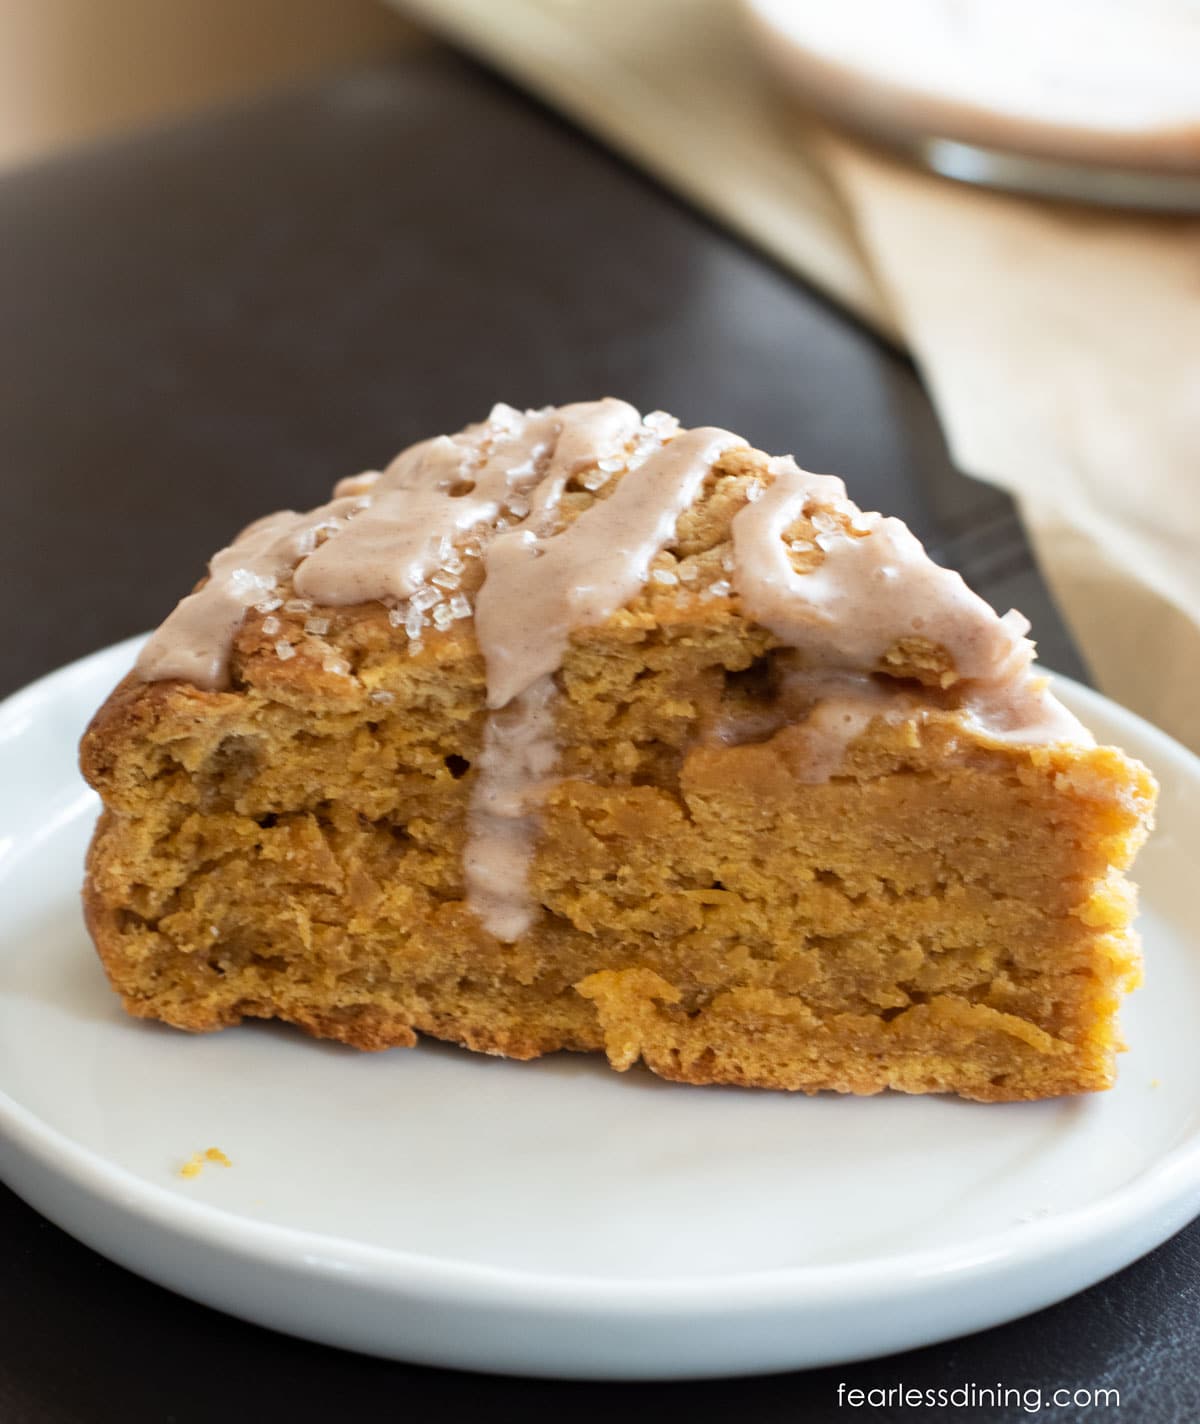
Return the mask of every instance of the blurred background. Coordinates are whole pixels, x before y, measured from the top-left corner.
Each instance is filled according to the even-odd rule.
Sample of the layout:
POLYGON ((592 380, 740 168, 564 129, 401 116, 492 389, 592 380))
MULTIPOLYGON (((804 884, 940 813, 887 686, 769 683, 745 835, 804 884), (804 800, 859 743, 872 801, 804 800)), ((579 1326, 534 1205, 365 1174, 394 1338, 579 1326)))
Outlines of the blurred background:
POLYGON ((9 167, 47 154, 285 84, 336 65, 395 52, 418 42, 418 30, 374 0, 102 0, 0 0, 0 166, 9 167))
MULTIPOLYGON (((95 150, 120 134, 150 133, 132 169, 139 186, 161 129, 193 117, 214 143, 254 114, 220 117, 229 104, 304 105, 303 86, 394 104, 393 128, 378 130, 381 165, 397 164, 396 203, 427 173, 431 191, 391 236, 414 278, 465 240, 452 178, 502 142, 476 110, 497 100, 491 70, 535 97, 789 272, 916 367, 957 470, 1006 493, 1096 683, 1200 749, 1200 492, 1193 474, 1200 441, 1200 283, 1200 4, 1192 0, 710 0, 0 0, 0 174, 35 176, 47 158, 95 150), (484 64, 458 68, 447 44, 484 64), (457 97, 433 98, 437 85, 458 86, 457 97), (1134 468, 1141 498, 1126 498, 1134 468)), ((502 347, 525 320, 587 295, 581 253, 614 255, 618 236, 592 208, 602 188, 599 169, 582 184, 578 211, 556 206, 563 277, 555 290, 544 263, 522 273, 493 335, 502 347)), ((304 262, 321 257, 318 144, 339 142, 340 124, 318 108, 306 138, 291 200, 309 216, 288 232, 304 262)), ((505 300, 493 242, 440 298, 441 325, 505 300)), ((306 286, 360 336, 366 288, 359 270, 306 286)), ((706 299, 730 322, 754 323, 728 290, 704 290, 692 266, 688 299, 667 305, 682 326, 706 299)), ((759 439, 792 408, 813 370, 781 370, 788 397, 759 389, 759 439)), ((230 298, 229 274, 188 257, 183 279, 213 311, 230 298)), ((1014 522, 1005 516, 994 531, 975 519, 964 531, 998 563, 1009 557, 1014 522)), ((561 380, 580 354, 575 340, 530 349, 561 380)), ((623 349, 631 369, 645 365, 653 326, 631 318, 623 349)), ((797 420, 796 454, 822 459, 820 428, 797 420)), ((492 228, 524 221, 506 188, 487 214, 492 228)), ((494 161, 529 165, 533 139, 522 131, 494 161)), ((267 237, 250 220, 229 239, 245 258, 267 237)), ((9 188, 12 232, 32 242, 20 205, 29 189, 9 188)), ((235 332, 239 373, 260 330, 244 318, 235 332)), ((57 182, 82 204, 81 166, 66 163, 57 182)), ((347 172, 344 205, 360 207, 369 181, 347 172)), ((516 250, 523 259, 548 220, 540 206, 516 250)), ((694 376, 668 362, 687 398, 709 399, 694 376)), ((817 375, 829 377, 835 340, 811 353, 817 375)), ((197 171, 182 160, 176 175, 198 205, 197 171)), ((216 166, 231 184, 239 155, 235 140, 216 166)), ((436 386, 439 400, 464 393, 461 374, 436 386)), ((887 420, 861 423, 883 442, 896 434, 887 420)), ((89 260, 111 281, 116 263, 95 250, 89 260)), ((399 285, 405 273, 393 257, 379 282, 399 285)), ((162 237, 182 231, 179 213, 165 216, 162 237)), ((656 254, 677 282, 683 275, 664 249, 656 254)), ((201 205, 192 233, 207 232, 209 209, 201 205)), ((540 110, 544 132, 570 133, 540 110)))

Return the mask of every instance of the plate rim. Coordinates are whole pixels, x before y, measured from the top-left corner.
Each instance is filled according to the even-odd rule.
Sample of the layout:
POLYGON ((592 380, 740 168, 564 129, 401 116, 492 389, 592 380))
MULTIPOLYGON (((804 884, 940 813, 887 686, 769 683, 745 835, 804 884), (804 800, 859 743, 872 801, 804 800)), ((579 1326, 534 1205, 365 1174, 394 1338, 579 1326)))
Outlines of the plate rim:
MULTIPOLYGON (((1120 1269, 1177 1232, 1200 1208, 1200 1126, 1136 1177, 1094 1202, 948 1245, 859 1260, 690 1276, 606 1277, 540 1271, 462 1261, 251 1218, 233 1210, 186 1199, 79 1144, 0 1088, 0 1141, 107 1207, 233 1254, 252 1265, 292 1271, 302 1259, 306 1274, 353 1277, 388 1294, 420 1295, 437 1301, 623 1315, 639 1307, 691 1318, 781 1307, 834 1306, 869 1298, 874 1305, 891 1298, 1045 1267, 1056 1259, 1141 1228, 1138 1250, 1110 1269, 1120 1269)), ((1137 714, 1072 679, 1050 672, 1053 687, 1073 711, 1123 723, 1141 749, 1181 768, 1200 785, 1200 757, 1137 714)), ((132 658, 146 635, 136 635, 53 670, 0 701, 0 742, 19 732, 8 729, 24 707, 107 664, 132 658)))

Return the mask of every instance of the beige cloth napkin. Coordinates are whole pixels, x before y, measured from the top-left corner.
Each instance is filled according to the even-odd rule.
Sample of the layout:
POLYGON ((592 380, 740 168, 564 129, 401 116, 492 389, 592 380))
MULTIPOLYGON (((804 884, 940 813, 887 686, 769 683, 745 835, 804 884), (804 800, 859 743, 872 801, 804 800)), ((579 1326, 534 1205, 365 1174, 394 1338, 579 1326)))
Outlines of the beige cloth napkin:
POLYGON ((1058 601, 1103 690, 1200 751, 1200 221, 1106 213, 963 189, 795 121, 759 70, 728 0, 409 0, 402 6, 499 65, 820 286, 886 335, 909 346, 922 371, 959 467, 1014 494, 1058 601))

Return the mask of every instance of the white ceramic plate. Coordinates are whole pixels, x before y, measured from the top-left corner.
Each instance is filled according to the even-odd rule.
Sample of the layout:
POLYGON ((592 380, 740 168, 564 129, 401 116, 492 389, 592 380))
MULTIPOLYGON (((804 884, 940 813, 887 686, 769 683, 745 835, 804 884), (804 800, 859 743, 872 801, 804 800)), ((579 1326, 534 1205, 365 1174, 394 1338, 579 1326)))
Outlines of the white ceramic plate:
POLYGON ((504 1063, 435 1044, 370 1056, 264 1024, 196 1038, 124 1017, 93 955, 77 909, 81 860, 97 807, 75 770, 75 743, 89 715, 132 662, 135 640, 66 667, 0 705, 0 1172, 43 1214, 112 1259, 201 1302, 303 1337, 406 1360, 487 1370, 576 1377, 643 1378, 738 1374, 834 1363, 913 1347, 999 1323, 1067 1296, 1134 1260, 1200 1212, 1200 955, 1192 897, 1200 874, 1200 761, 1133 715, 1069 682, 1060 693, 1097 732, 1146 760, 1163 784, 1160 828, 1140 861, 1148 983, 1130 1002, 1120 1086, 1094 1098, 991 1107, 931 1098, 818 1098, 668 1085, 639 1070, 620 1077, 594 1059, 565 1055, 531 1064, 504 1063), (180 1164, 211 1145, 233 1161, 184 1179, 180 1164))
POLYGON ((1200 118, 1200 89, 1194 80, 1200 53, 1200 28, 1190 7, 1054 3, 983 0, 905 0, 739 0, 748 38, 770 71, 810 109, 823 113, 957 181, 1089 202, 1181 211, 1200 208, 1200 153, 1193 137, 1200 118))

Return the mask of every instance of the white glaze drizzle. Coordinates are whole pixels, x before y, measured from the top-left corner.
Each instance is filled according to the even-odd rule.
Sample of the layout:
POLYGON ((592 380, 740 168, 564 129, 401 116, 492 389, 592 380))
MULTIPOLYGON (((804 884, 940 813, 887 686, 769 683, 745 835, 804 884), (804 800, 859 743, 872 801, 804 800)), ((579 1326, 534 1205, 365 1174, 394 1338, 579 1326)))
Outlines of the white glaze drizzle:
POLYGON ((548 489, 559 489, 579 467, 622 451, 642 422, 637 410, 623 401, 610 400, 525 412, 498 404, 486 424, 414 445, 400 454, 383 474, 369 472, 340 481, 332 502, 302 515, 288 510, 256 521, 210 561, 208 582, 178 605, 146 644, 136 666, 145 681, 179 678, 209 691, 228 687, 231 646, 247 608, 269 596, 279 580, 292 573, 295 595, 331 606, 408 597, 440 564, 459 535, 494 524, 506 499, 532 489, 542 477, 548 489))
MULTIPOLYGON (((742 600, 743 612, 801 653, 810 668, 884 669, 883 657, 902 639, 920 639, 943 648, 953 657, 955 680, 964 683, 960 710, 978 731, 996 741, 1015 743, 1092 740, 1078 720, 1049 693, 1045 679, 1030 674, 1033 646, 1025 636, 1029 622, 1013 610, 1000 619, 986 602, 970 590, 957 572, 937 566, 901 520, 861 511, 848 500, 841 480, 802 471, 789 455, 770 460, 771 485, 733 518, 731 531, 735 554, 733 583, 742 600), (850 522, 827 520, 814 541, 824 557, 814 568, 802 572, 793 568, 784 535, 800 518, 818 508, 833 509, 850 522)), ((850 716, 847 698, 839 698, 847 729, 863 718, 850 716)), ((859 708, 868 723, 873 698, 859 708)))
MULTIPOLYGON (((559 533, 541 536, 522 529, 498 536, 487 550, 487 575, 476 599, 476 636, 485 660, 490 713, 469 811, 469 842, 466 856, 468 900, 487 928, 500 939, 514 939, 527 929, 534 915, 526 881, 536 830, 535 809, 553 761, 553 674, 561 666, 573 629, 600 624, 636 595, 647 581, 650 562, 673 536, 679 515, 692 504, 705 477, 723 450, 745 443, 722 429, 703 428, 682 433, 648 453, 644 445, 609 498, 597 501, 559 533)), ((561 494, 561 485, 542 509, 548 513, 561 494)))
POLYGON ((360 498, 342 497, 305 514, 285 511, 264 517, 245 528, 232 545, 218 552, 210 561, 208 581, 199 589, 183 599, 143 646, 135 671, 145 682, 179 678, 207 691, 228 688, 230 653, 247 608, 268 598, 276 587, 315 547, 319 534, 337 534, 361 507, 360 498))
POLYGON ((464 856, 464 874, 468 903, 482 924, 498 939, 511 942, 526 932, 534 918, 536 908, 529 890, 528 875, 539 832, 539 800, 553 782, 558 757, 553 706, 557 693, 552 675, 544 675, 487 718, 468 814, 468 838, 464 856))
POLYGON ((706 732, 707 740, 729 745, 766 741, 785 728, 793 729, 789 769, 795 779, 809 785, 827 781, 842 765, 847 747, 877 719, 894 725, 920 716, 923 709, 911 689, 864 673, 824 668, 792 667, 783 671, 779 685, 768 703, 734 713, 724 709, 706 732))
POLYGON ((641 423, 639 413, 624 402, 608 400, 524 413, 498 404, 484 426, 425 442, 402 453, 370 489, 371 504, 344 539, 329 540, 297 569, 293 585, 299 595, 330 605, 409 597, 445 559, 447 547, 471 531, 492 527, 508 501, 536 489, 544 502, 556 502, 569 477, 581 467, 622 449, 641 423))
POLYGON ((871 669, 900 639, 919 638, 947 649, 961 678, 994 678, 1007 676, 1032 657, 1033 647, 1023 636, 1029 624, 1017 614, 998 619, 993 609, 969 589, 958 573, 935 564, 901 520, 861 512, 847 501, 842 481, 801 471, 790 456, 770 460, 771 485, 735 516, 731 529, 736 560, 733 581, 747 613, 815 665, 871 669), (793 569, 783 536, 811 507, 842 505, 854 520, 849 533, 836 525, 816 536, 824 558, 807 573, 793 569))
POLYGON ((1014 746, 1068 742, 1078 745, 1095 745, 1093 734, 1050 692, 1048 679, 1026 668, 1009 682, 983 682, 970 685, 956 710, 973 729, 990 740, 1014 746))
POLYGON ((601 623, 636 596, 648 578, 650 562, 672 537, 679 515, 693 503, 701 485, 721 452, 746 443, 725 430, 701 427, 678 434, 629 470, 608 499, 598 501, 559 534, 543 538, 523 529, 498 536, 488 550, 486 579, 476 599, 476 634, 486 662, 489 706, 501 707, 542 676, 560 667, 572 630, 601 623))
MULTIPOLYGON (((485 423, 410 447, 382 473, 370 472, 339 482, 334 501, 307 514, 286 512, 258 521, 212 559, 208 582, 182 601, 146 645, 136 669, 143 680, 182 678, 209 690, 228 686, 231 646, 247 607, 264 602, 290 573, 297 596, 327 606, 409 599, 414 610, 469 536, 485 564, 485 577, 475 600, 475 633, 486 666, 488 716, 472 788, 464 866, 468 902, 488 932, 508 942, 527 932, 537 912, 526 883, 538 835, 539 807, 556 769, 554 680, 575 630, 604 623, 646 585, 651 561, 668 544, 720 455, 746 442, 714 427, 683 431, 661 411, 643 420, 632 406, 612 399, 524 413, 499 404, 485 423), (571 479, 593 490, 619 471, 616 487, 565 525, 559 507, 571 479)), ((822 781, 838 770, 848 745, 877 717, 893 722, 924 714, 910 690, 879 685, 867 674, 900 638, 919 637, 948 649, 965 693, 959 710, 980 735, 1014 743, 1089 739, 1081 727, 1029 671, 1028 625, 1014 612, 1001 619, 954 574, 935 565, 901 522, 857 511, 839 479, 805 473, 788 457, 770 461, 771 483, 733 519, 733 581, 743 612, 799 652, 804 666, 786 677, 783 706, 789 726, 806 710, 791 761, 800 780, 822 781), (837 514, 820 522, 821 563, 804 574, 792 569, 783 535, 813 509, 837 514)), ((740 731, 732 723, 719 737, 736 742, 740 731)), ((472 611, 460 594, 455 618, 472 611)))

